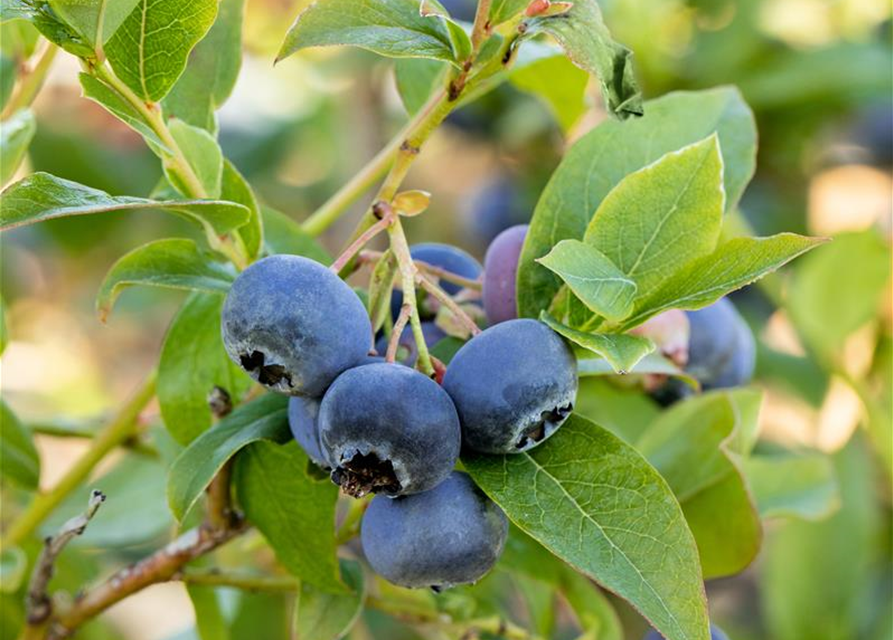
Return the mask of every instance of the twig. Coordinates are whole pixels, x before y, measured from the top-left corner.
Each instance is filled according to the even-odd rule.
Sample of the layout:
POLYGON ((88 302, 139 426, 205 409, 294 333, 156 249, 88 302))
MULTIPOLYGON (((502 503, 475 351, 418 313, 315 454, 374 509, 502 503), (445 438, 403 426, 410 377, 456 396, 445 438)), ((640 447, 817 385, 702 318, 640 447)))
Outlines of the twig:
POLYGON ((362 518, 370 501, 368 496, 367 498, 354 500, 349 501, 349 509, 336 533, 336 545, 340 546, 352 539, 359 534, 361 525, 362 518))
POLYGON ((391 223, 394 216, 393 210, 388 207, 387 214, 357 237, 342 253, 329 268, 336 274, 340 273, 351 259, 371 240, 381 232, 386 230, 391 223))
MULTIPOLYGON (((220 469, 211 481, 207 489, 207 523, 209 527, 219 530, 224 530, 236 526, 239 518, 232 506, 231 495, 232 459, 229 459, 220 469)), ((214 386, 208 397, 208 403, 215 421, 226 417, 233 409, 232 399, 227 391, 219 386, 214 386)))
POLYGON ((57 640, 67 637, 81 625, 118 602, 150 585, 173 579, 186 563, 212 551, 247 530, 245 522, 239 522, 237 526, 221 530, 203 526, 190 530, 163 548, 132 566, 120 570, 102 584, 76 598, 70 609, 59 613, 50 626, 50 638, 57 640))
MULTIPOLYGON (((27 424, 29 430, 34 434, 57 438, 84 439, 93 439, 99 431, 94 427, 87 426, 80 424, 55 424, 50 422, 27 424)), ((155 446, 142 440, 136 435, 121 443, 122 447, 129 449, 138 454, 153 458, 157 458, 161 455, 155 446)))
POLYGON ((481 330, 471 317, 460 307, 458 303, 437 285, 429 280, 424 274, 416 273, 416 280, 419 284, 424 289, 450 310, 453 314, 469 332, 473 336, 479 334, 481 330))
POLYGON ((44 546, 37 560, 30 582, 26 599, 27 621, 29 626, 41 625, 52 615, 52 600, 46 589, 54 573, 54 562, 64 548, 74 537, 82 535, 87 525, 107 497, 100 491, 93 490, 89 499, 86 511, 64 523, 57 534, 46 538, 44 542, 44 546))
POLYGON ((57 46, 47 41, 43 50, 33 67, 26 68, 15 92, 0 114, 0 121, 5 121, 21 109, 29 107, 33 102, 43 85, 54 60, 59 50, 57 46))
POLYGON ((394 324, 386 352, 386 361, 390 363, 395 362, 401 336, 407 324, 410 320, 412 313, 412 307, 405 303, 401 307, 400 313, 394 324))
POLYGON ((177 580, 189 584, 208 586, 227 586, 249 591, 278 592, 295 592, 300 585, 298 581, 289 576, 268 576, 243 573, 227 572, 216 569, 208 569, 204 570, 192 569, 187 567, 173 576, 171 580, 177 580))
POLYGON ((155 395, 155 386, 156 374, 153 370, 136 393, 104 428, 98 431, 89 449, 62 477, 52 489, 36 497, 22 514, 12 523, 4 538, 0 547, 6 548, 18 545, 31 535, 52 511, 75 489, 82 484, 99 462, 111 451, 134 436, 137 431, 139 415, 155 395))
POLYGON ((467 289, 478 291, 482 291, 482 282, 478 279, 465 278, 440 267, 422 261, 416 260, 414 262, 419 270, 440 280, 452 283, 467 289))

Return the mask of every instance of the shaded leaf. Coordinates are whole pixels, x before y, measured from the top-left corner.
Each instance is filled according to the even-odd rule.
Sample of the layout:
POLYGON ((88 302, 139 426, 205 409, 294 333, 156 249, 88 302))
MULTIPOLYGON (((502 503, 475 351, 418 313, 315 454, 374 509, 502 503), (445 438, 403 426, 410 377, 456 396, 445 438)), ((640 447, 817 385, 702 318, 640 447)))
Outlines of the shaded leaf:
POLYGON ((546 255, 536 261, 557 274, 589 309, 599 315, 613 321, 622 320, 632 312, 633 304, 637 289, 636 283, 621 271, 599 250, 578 240, 562 240, 546 255))
POLYGON ((0 399, 0 450, 0 477, 24 488, 33 490, 38 487, 40 475, 40 459, 37 451, 33 443, 31 434, 24 426, 6 403, 0 399))
POLYGON ((491 25, 495 26, 503 23, 514 17, 518 16, 529 4, 531 0, 493 0, 491 3, 489 16, 491 25))
POLYGON ((85 41, 93 45, 102 44, 112 36, 141 0, 49 0, 50 5, 56 14, 83 36, 85 41), (98 33, 101 27, 102 33, 98 33))
POLYGON ((268 252, 274 254, 289 254, 306 256, 326 265, 331 264, 332 258, 319 244, 315 239, 301 229, 300 225, 284 214, 268 207, 262 207, 262 214, 265 244, 268 252))
POLYGON ((0 185, 5 185, 15 174, 24 159, 31 141, 36 131, 36 124, 33 114, 30 109, 22 109, 4 122, 0 134, 0 185))
POLYGON ((216 110, 222 106, 233 90, 241 67, 242 53, 242 22, 245 0, 221 0, 213 26, 190 54, 186 69, 163 101, 165 112, 190 124, 213 133, 217 132, 216 110))
POLYGON ((633 604, 670 640, 705 640, 709 639, 706 604, 696 547, 679 506, 665 481, 634 449, 603 428, 575 414, 547 442, 527 452, 502 457, 469 453, 463 455, 463 463, 478 485, 498 503, 515 524, 570 565, 633 604))
POLYGON ((556 276, 535 262, 561 240, 568 238, 582 239, 590 220, 604 198, 625 176, 650 164, 665 154, 704 139, 714 131, 718 133, 722 157, 727 210, 736 204, 754 171, 756 150, 756 129, 752 113, 734 88, 719 88, 700 92, 674 92, 647 103, 647 117, 620 122, 613 120, 605 121, 577 141, 568 151, 543 192, 535 210, 520 261, 518 275, 519 291, 518 308, 521 316, 535 317, 550 304, 561 284, 556 276))
POLYGON ((311 476, 308 471, 309 458, 294 440, 283 446, 261 441, 251 444, 238 454, 234 478, 238 498, 248 518, 262 533, 273 549, 280 563, 301 580, 327 592, 344 593, 345 589, 339 578, 335 538, 335 509, 339 488, 326 477, 311 476))
POLYGON ((637 336, 622 334, 588 333, 574 329, 557 321, 544 311, 539 319, 565 338, 582 347, 604 358, 614 369, 618 373, 626 373, 632 370, 639 361, 655 349, 655 345, 649 339, 637 336))
POLYGON ((598 77, 608 111, 620 119, 642 115, 644 111, 642 95, 636 81, 632 65, 632 51, 614 41, 604 22, 596 0, 575 0, 570 10, 559 15, 528 19, 527 34, 547 33, 556 39, 564 49, 571 61, 582 69, 598 77))
POLYGON ((833 464, 830 458, 821 454, 754 456, 744 461, 742 465, 762 518, 795 517, 806 520, 820 520, 830 515, 840 506, 840 498, 833 464))
POLYGON ((705 578, 730 575, 743 569, 754 559, 759 550, 762 538, 762 529, 758 514, 749 493, 741 467, 741 459, 748 455, 755 441, 761 393, 748 389, 713 392, 678 403, 659 417, 638 441, 637 448, 669 483, 681 505, 697 542, 705 578))
POLYGON ((251 402, 240 406, 229 415, 190 443, 174 462, 169 473, 167 491, 169 505, 175 517, 181 521, 201 496, 207 486, 223 465, 242 448, 259 440, 270 440, 276 442, 288 442, 292 437, 287 421, 287 398, 274 394, 267 394, 251 402))
POLYGON ((246 224, 238 228, 237 232, 250 259, 258 258, 263 247, 263 224, 260 206, 250 185, 229 160, 225 158, 223 160, 221 194, 222 199, 244 205, 250 211, 250 218, 246 224))
POLYGON ((440 87, 442 83, 444 72, 448 67, 447 63, 437 60, 418 58, 403 58, 395 61, 394 70, 397 89, 404 106, 409 114, 413 115, 424 105, 435 89, 440 87))
POLYGON ((253 384, 246 373, 226 355, 220 332, 220 314, 224 299, 221 295, 197 294, 188 298, 173 320, 165 338, 160 357, 157 386, 157 394, 162 415, 167 429, 177 442, 187 445, 212 426, 212 416, 207 399, 214 386, 223 388, 237 403, 253 384))
MULTIPOLYGON (((616 385, 604 378, 581 378, 574 408, 575 412, 610 430, 616 435, 630 444, 634 444, 651 423, 660 415, 660 407, 638 388, 616 385)), ((586 364, 585 360, 578 364, 586 364)))
POLYGON ((150 102, 157 102, 167 94, 184 71, 190 51, 208 31, 214 22, 217 11, 217 0, 141 0, 105 45, 105 53, 116 75, 139 97, 150 102))
POLYGON ((5 593, 16 593, 23 584, 27 576, 28 564, 28 559, 26 554, 20 547, 5 547, 0 554, 0 592, 5 593))
POLYGON ((186 200, 162 201, 126 196, 112 196, 100 190, 59 178, 39 171, 6 188, 0 196, 0 231, 61 217, 127 210, 158 209, 181 215, 208 228, 213 234, 222 235, 244 224, 249 219, 249 212, 243 205, 217 200, 186 200))
POLYGON ((564 132, 568 132, 586 111, 586 88, 590 77, 585 72, 572 64, 565 56, 555 55, 540 58, 528 64, 522 64, 520 57, 532 43, 528 43, 519 53, 519 60, 509 72, 508 76, 510 81, 515 87, 532 94, 543 100, 555 117, 564 132))
POLYGON ((447 28, 440 20, 420 16, 418 0, 319 0, 303 10, 289 30, 277 57, 277 62, 304 48, 320 46, 347 45, 360 47, 385 56, 400 58, 405 57, 429 58, 455 62, 451 40, 447 28))
MULTIPOLYGON (((171 134, 183 155, 193 170, 208 197, 213 198, 220 197, 224 162, 222 152, 217 142, 212 135, 205 130, 188 124, 178 119, 172 119, 168 124, 171 134)), ((165 174, 173 186, 184 195, 189 193, 189 187, 181 183, 172 158, 164 157, 165 174)))
POLYGON ((194 241, 187 239, 164 239, 151 242, 133 250, 118 260, 109 270, 101 286, 97 299, 97 311, 104 322, 122 291, 129 286, 140 285, 192 290, 216 293, 226 293, 235 277, 233 271, 226 265, 216 261, 207 253, 202 251, 194 241))
POLYGON ((345 636, 356 622, 362 612, 365 595, 365 584, 361 564, 352 560, 341 560, 341 567, 345 582, 352 592, 345 594, 332 594, 318 591, 311 584, 302 584, 296 599, 293 630, 296 640, 337 640, 345 636))

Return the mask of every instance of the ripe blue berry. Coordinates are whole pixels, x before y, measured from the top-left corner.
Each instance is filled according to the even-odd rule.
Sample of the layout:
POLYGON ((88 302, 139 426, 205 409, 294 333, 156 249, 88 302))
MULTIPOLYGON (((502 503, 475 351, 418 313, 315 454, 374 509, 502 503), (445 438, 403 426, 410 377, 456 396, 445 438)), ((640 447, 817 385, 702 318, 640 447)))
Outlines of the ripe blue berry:
POLYGON ((358 498, 372 491, 394 496, 416 493, 433 488, 449 475, 458 458, 461 441, 459 422, 453 403, 442 388, 424 375, 410 368, 392 364, 380 363, 361 366, 347 371, 338 377, 323 397, 319 414, 319 430, 323 453, 333 466, 332 478, 348 494, 358 498))
POLYGON ((462 425, 463 444, 470 449, 486 453, 517 453, 531 448, 552 435, 571 413, 577 388, 576 361, 572 352, 559 336, 542 323, 528 318, 504 322, 489 328, 462 346, 448 366, 442 385, 454 402, 462 425))
POLYGON ((753 335, 746 323, 728 298, 723 298, 713 304, 700 310, 687 312, 690 325, 689 357, 686 370, 702 383, 705 390, 738 386, 748 383, 753 375, 755 360, 755 343, 753 335))
POLYGON ((321 450, 318 425, 319 400, 302 396, 294 396, 289 399, 288 410, 288 418, 289 426, 295 439, 311 460, 321 468, 328 469, 330 466, 321 450))
POLYGON ((363 517, 361 535, 364 553, 373 569, 390 582, 403 587, 431 587, 438 590, 456 585, 476 582, 491 569, 503 551, 509 523, 500 508, 481 492, 465 473, 454 472, 433 490, 392 500, 379 496, 374 498, 363 517))
POLYGON ((517 225, 503 231, 493 241, 486 251, 483 285, 483 302, 488 321, 491 325, 517 318, 516 276, 520 255, 528 229, 528 225, 517 225))
POLYGON ((371 347, 371 327, 364 305, 350 287, 323 265, 301 256, 276 255, 257 261, 238 276, 228 294, 222 311, 221 326, 223 341, 229 357, 247 371, 252 378, 272 390, 293 395, 320 396, 341 372, 362 362, 371 347))

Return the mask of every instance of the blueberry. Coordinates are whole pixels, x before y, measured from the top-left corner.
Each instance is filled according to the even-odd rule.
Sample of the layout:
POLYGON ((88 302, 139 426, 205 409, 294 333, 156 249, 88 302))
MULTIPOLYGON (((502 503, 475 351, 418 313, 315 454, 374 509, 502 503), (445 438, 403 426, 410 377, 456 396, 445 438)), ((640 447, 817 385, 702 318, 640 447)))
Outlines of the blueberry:
POLYGON ((751 331, 730 300, 723 298, 713 304, 700 310, 687 312, 690 325, 689 358, 685 369, 699 381, 705 390, 738 386, 749 382, 753 374, 755 359, 755 341, 751 331))
POLYGON ((515 453, 530 449, 553 434, 571 413, 577 388, 576 363, 573 353, 559 336, 542 323, 529 319, 517 319, 504 322, 489 328, 463 345, 450 362, 443 380, 443 387, 454 401, 462 426, 463 444, 470 449, 486 453, 515 453))
POLYGON ((341 372, 360 363, 370 350, 372 331, 365 307, 348 285, 323 265, 301 256, 276 255, 257 261, 238 276, 228 294, 222 311, 221 324, 223 341, 230 358, 248 372, 252 378, 272 390, 295 395, 320 396, 341 372))
POLYGON ((379 496, 374 498, 363 516, 361 537, 364 553, 374 571, 389 581, 402 587, 431 587, 438 590, 477 581, 491 569, 503 551, 509 525, 501 509, 480 491, 465 473, 454 472, 433 490, 392 500, 379 496))
POLYGON ((311 460, 316 464, 326 470, 331 466, 322 452, 319 439, 318 416, 320 402, 316 399, 302 396, 294 396, 289 399, 288 412, 288 418, 289 426, 295 439, 311 460))
POLYGON ((496 324, 517 317, 516 294, 516 276, 520 255, 529 226, 525 225, 518 225, 501 232, 493 241, 486 251, 483 285, 483 304, 489 323, 496 324))
POLYGON ((378 363, 350 369, 338 377, 323 397, 319 414, 321 448, 333 467, 332 478, 347 494, 359 497, 371 491, 393 496, 416 493, 433 488, 450 474, 458 458, 461 441, 460 427, 455 407, 447 394, 438 384, 415 370, 394 364, 378 363))
MULTIPOLYGON (((711 634, 711 640, 729 640, 726 634, 718 628, 711 624, 710 630, 711 634)), ((659 633, 655 630, 650 630, 642 640, 665 640, 664 636, 659 633)))
MULTIPOLYGON (((397 356, 399 362, 408 366, 414 366, 418 357, 418 351, 411 325, 407 324, 402 333, 399 342, 399 347, 402 348, 403 354, 399 348, 397 356)), ((425 340, 426 346, 431 347, 448 335, 432 321, 426 321, 421 323, 422 330, 425 340)), ((376 343, 375 347, 377 352, 382 356, 386 354, 389 342, 389 338, 383 335, 376 343)))
MULTIPOLYGON (((483 270, 479 262, 468 253, 454 246, 438 243, 423 243, 410 247, 410 253, 413 259, 421 261, 467 279, 477 279, 483 270)), ((391 301, 392 318, 397 318, 403 301, 402 291, 394 290, 391 301)), ((454 283, 439 280, 440 287, 449 294, 454 295, 461 291, 462 287, 454 283)), ((426 314, 426 318, 434 317, 431 314, 426 314)))

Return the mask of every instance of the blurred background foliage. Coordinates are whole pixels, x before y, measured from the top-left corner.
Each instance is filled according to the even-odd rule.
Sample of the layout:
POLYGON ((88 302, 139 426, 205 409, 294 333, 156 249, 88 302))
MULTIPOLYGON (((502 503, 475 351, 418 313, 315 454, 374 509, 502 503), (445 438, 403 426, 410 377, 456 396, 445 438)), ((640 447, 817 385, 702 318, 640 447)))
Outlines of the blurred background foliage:
MULTIPOLYGON (((759 167, 733 222, 762 236, 787 230, 832 237, 836 240, 734 298, 759 338, 758 384, 766 391, 758 450, 769 455, 778 447, 832 453, 841 502, 832 513, 809 513, 807 520, 769 520, 760 557, 744 574, 708 583, 714 620, 738 640, 889 640, 893 626, 891 479, 893 475, 893 397, 890 266, 893 199, 893 52, 889 0, 602 0, 603 10, 616 38, 634 50, 637 73, 648 98, 676 90, 736 84, 756 113, 760 135, 759 167)), ((10 343, 2 358, 2 394, 24 420, 47 431, 89 431, 126 396, 156 358, 164 331, 182 297, 152 287, 128 290, 107 327, 97 321, 92 300, 107 268, 123 252, 150 239, 193 232, 172 218, 134 213, 52 221, 3 235, 2 286, 10 343)), ((390 62, 355 50, 313 50, 272 66, 276 49, 303 0, 248 0, 244 24, 245 58, 235 93, 220 113, 221 146, 266 202, 300 222, 386 142, 405 117, 390 62)), ((456 112, 424 151, 408 185, 433 192, 431 212, 405 223, 411 241, 453 241, 480 257, 490 239, 505 227, 525 221, 566 146, 605 117, 591 82, 584 110, 541 102, 525 93, 521 79, 456 112)), ((116 194, 147 195, 161 176, 157 162, 137 136, 79 93, 75 59, 62 55, 35 106, 39 125, 23 173, 39 169, 116 194)), ((156 458, 131 454, 114 458, 99 471, 128 508, 105 508, 79 545, 102 553, 63 555, 57 586, 75 589, 155 544, 171 527, 156 458)), ((196 638, 191 606, 181 585, 159 585, 113 609, 105 621, 84 629, 82 637, 150 640, 196 638)), ((497 571, 472 594, 461 588, 439 600, 438 607, 485 611, 509 601, 522 623, 565 638, 570 627, 566 605, 552 606, 550 592, 530 576, 497 571)), ((286 599, 217 589, 206 602, 232 638, 284 638, 286 599)), ((601 381, 584 383, 579 405, 607 426, 654 417, 659 409, 643 395, 601 381)), ((77 440, 42 436, 43 485, 50 485, 81 450, 77 440)), ((418 635, 371 610, 351 637, 410 639, 418 635)), ((10 81, 15 43, 30 36, 12 23, 2 26, 0 90, 10 81)), ((249 536, 215 554, 220 564, 248 549, 269 563, 257 538, 249 536)), ((0 594, 0 638, 16 625, 17 609, 0 594)), ((354 222, 349 215, 322 238, 335 251, 354 222)), ((154 446, 163 461, 177 449, 158 428, 154 446)), ((20 497, 10 488, 3 496, 3 520, 16 511, 20 497)), ((644 628, 640 618, 618 604, 633 638, 644 628)), ((450 4, 461 18, 470 3, 454 0, 450 4)), ((83 504, 83 495, 74 495, 66 516, 83 504)), ((5 572, 16 560, 3 557, 5 572)))

